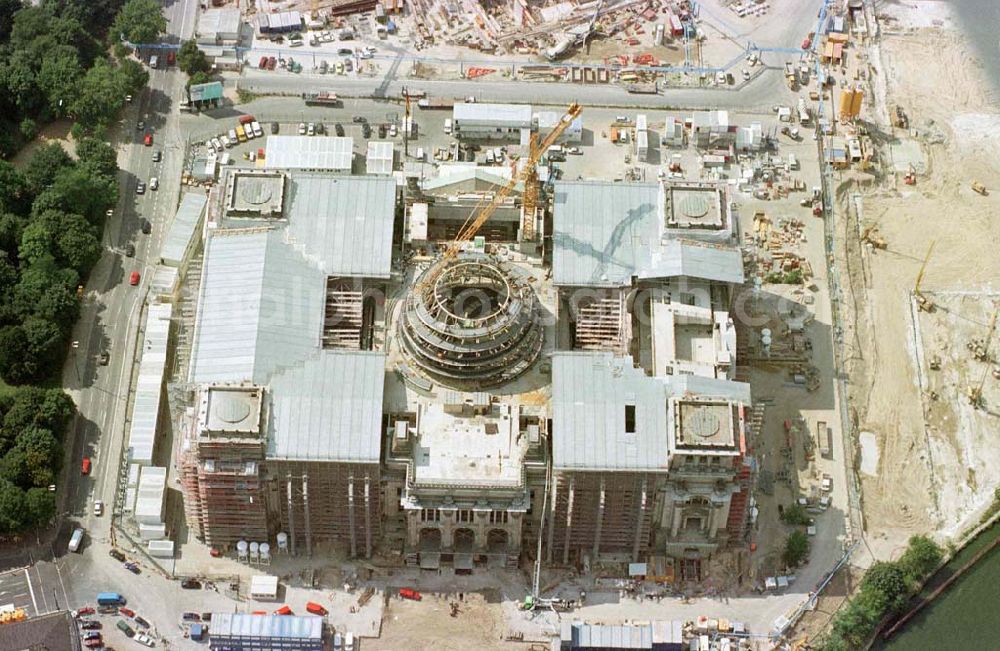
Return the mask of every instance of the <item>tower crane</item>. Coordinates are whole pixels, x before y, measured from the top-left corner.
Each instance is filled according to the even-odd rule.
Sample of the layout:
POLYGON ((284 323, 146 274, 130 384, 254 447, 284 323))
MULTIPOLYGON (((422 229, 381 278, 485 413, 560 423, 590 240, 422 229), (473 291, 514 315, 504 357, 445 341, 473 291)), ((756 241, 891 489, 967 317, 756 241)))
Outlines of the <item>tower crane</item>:
MULTIPOLYGON (((414 287, 414 293, 419 294, 434 282, 450 261, 456 257, 462 249, 464 243, 471 241, 479 231, 520 182, 525 182, 526 191, 529 180, 536 177, 536 165, 544 154, 582 112, 582 107, 577 103, 572 103, 557 124, 540 144, 531 147, 525 163, 517 174, 512 174, 510 181, 499 189, 493 196, 492 200, 470 214, 453 240, 447 244, 445 249, 414 287)), ((531 220, 530 214, 526 222, 531 220)), ((533 224, 531 230, 533 236, 533 224)))
POLYGON ((913 292, 917 302, 918 309, 923 311, 932 312, 935 306, 933 302, 923 294, 920 289, 920 285, 924 275, 926 267, 933 250, 935 242, 932 241, 928 249, 917 276, 913 292))

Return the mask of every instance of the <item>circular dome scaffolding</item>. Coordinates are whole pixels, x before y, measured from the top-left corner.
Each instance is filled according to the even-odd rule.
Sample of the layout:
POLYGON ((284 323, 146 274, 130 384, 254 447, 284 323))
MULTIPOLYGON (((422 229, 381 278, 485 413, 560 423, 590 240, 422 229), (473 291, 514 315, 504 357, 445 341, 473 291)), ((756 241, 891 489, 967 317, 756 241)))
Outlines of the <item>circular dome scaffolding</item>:
POLYGON ((526 278, 520 271, 489 256, 480 254, 463 254, 437 272, 433 264, 424 274, 406 302, 399 324, 400 335, 407 355, 427 374, 444 384, 465 389, 478 389, 497 385, 515 378, 529 368, 540 352, 543 338, 538 316, 538 301, 526 278))

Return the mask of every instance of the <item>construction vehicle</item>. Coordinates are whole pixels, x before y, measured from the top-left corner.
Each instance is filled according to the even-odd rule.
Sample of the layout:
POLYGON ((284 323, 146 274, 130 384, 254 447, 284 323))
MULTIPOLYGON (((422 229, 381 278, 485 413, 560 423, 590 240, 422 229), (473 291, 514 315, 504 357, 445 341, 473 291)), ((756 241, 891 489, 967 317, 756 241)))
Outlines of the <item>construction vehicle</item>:
POLYGON ((891 112, 892 124, 895 127, 907 129, 909 126, 909 118, 901 106, 895 106, 893 111, 891 112))
POLYGON ((517 174, 513 174, 509 182, 494 193, 491 201, 471 213, 453 240, 447 244, 444 251, 424 274, 414 288, 414 295, 419 295, 432 285, 450 261, 459 254, 465 243, 470 242, 519 183, 524 183, 525 194, 522 198, 524 205, 525 223, 522 227, 522 238, 526 241, 532 241, 534 237, 534 210, 529 210, 533 200, 529 188, 537 188, 537 163, 545 153, 582 112, 582 107, 576 103, 572 103, 559 122, 539 145, 532 143, 529 155, 517 174))
POLYGON ((982 183, 977 180, 973 180, 971 183, 971 187, 973 191, 983 196, 987 196, 988 192, 986 188, 982 183))
POLYGON ((874 248, 883 250, 887 248, 887 244, 884 238, 879 233, 878 226, 874 225, 865 228, 861 236, 861 243, 869 244, 874 248))
POLYGON ((968 343, 967 347, 973 354, 974 360, 990 363, 991 361, 989 350, 996 328, 999 308, 995 309, 990 321, 986 338, 982 340, 974 340, 968 343))
POLYGON ((907 185, 916 185, 916 173, 914 168, 912 164, 911 164, 903 178, 904 183, 907 185))
POLYGON ((932 312, 935 307, 934 303, 921 292, 920 285, 924 275, 927 263, 929 260, 936 242, 932 241, 926 254, 917 276, 913 292, 919 311, 932 312))

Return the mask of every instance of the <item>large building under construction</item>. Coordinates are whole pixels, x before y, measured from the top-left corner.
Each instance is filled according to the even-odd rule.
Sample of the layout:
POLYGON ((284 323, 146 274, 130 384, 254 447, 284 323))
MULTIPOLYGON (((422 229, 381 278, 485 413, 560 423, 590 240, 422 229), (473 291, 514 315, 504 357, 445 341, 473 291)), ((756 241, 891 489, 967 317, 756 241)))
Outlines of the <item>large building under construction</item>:
POLYGON ((187 378, 188 396, 180 463, 188 526, 204 542, 221 548, 244 541, 286 541, 293 553, 312 553, 317 545, 334 545, 355 557, 394 550, 414 566, 470 571, 477 566, 511 567, 541 551, 544 562, 563 564, 600 560, 634 562, 656 554, 691 562, 743 537, 747 517, 750 459, 744 436, 751 391, 736 379, 736 330, 729 314, 735 288, 743 283, 743 262, 724 189, 710 184, 557 182, 546 191, 520 183, 505 196, 484 226, 441 266, 435 262, 470 211, 489 202, 508 179, 493 172, 445 166, 441 176, 402 186, 386 176, 360 177, 286 170, 228 171, 211 200, 187 378))

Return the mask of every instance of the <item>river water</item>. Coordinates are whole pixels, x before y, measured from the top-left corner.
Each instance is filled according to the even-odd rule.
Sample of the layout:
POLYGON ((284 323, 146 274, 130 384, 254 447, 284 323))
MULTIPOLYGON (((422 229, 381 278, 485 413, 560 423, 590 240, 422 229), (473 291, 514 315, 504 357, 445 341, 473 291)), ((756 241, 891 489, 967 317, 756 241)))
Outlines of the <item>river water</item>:
POLYGON ((987 80, 993 85, 994 97, 1000 97, 1000 0, 952 0, 950 4, 961 25, 963 33, 974 48, 978 60, 982 63, 987 80))
MULTIPOLYGON (((944 651, 954 649, 1000 649, 1000 618, 997 614, 997 596, 1000 592, 1000 546, 990 552, 912 620, 887 643, 878 644, 873 648, 888 651, 944 651)), ((1000 524, 995 524, 957 554, 939 574, 932 578, 925 592, 931 591, 984 547, 1000 535, 1000 524)))

